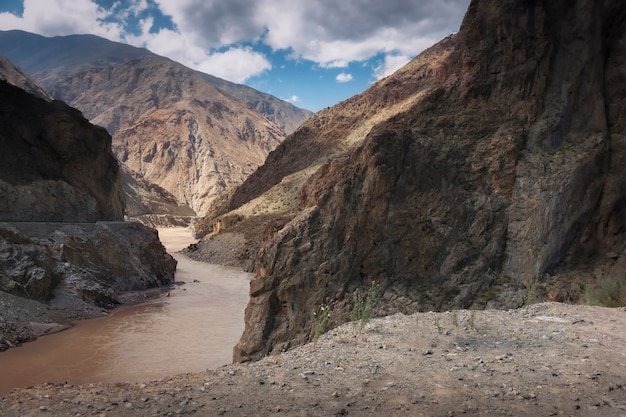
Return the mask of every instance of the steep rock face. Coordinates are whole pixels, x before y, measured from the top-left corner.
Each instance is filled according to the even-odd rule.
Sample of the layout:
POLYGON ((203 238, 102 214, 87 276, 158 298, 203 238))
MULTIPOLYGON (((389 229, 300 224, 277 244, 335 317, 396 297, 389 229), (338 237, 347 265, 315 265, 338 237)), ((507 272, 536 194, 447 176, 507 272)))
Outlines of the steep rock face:
MULTIPOLYGON (((546 295, 557 300, 576 300, 567 284, 576 274, 597 277, 623 273, 626 268, 625 240, 626 230, 624 159, 624 119, 626 11, 620 1, 530 2, 515 0, 492 2, 476 0, 470 5, 459 34, 432 48, 441 54, 435 65, 420 65, 420 57, 386 81, 389 86, 396 82, 417 97, 407 109, 373 127, 362 145, 322 166, 303 189, 297 216, 270 239, 257 258, 257 279, 251 283, 251 300, 246 312, 246 329, 235 351, 235 360, 255 358, 309 339, 314 323, 313 313, 324 303, 334 302, 336 321, 346 320, 354 291, 377 282, 383 290, 380 312, 491 306, 516 307, 524 303, 525 290, 535 284, 562 288, 546 295)), ((330 110, 335 121, 345 115, 330 110)))
POLYGON ((49 102, 33 96, 21 89, 0 81, 0 92, 3 98, 0 108, 0 145, 3 151, 0 157, 0 221, 87 221, 124 219, 124 201, 118 163, 111 150, 111 136, 102 128, 91 125, 78 111, 58 101, 49 102))
POLYGON ((181 204, 187 205, 202 214, 212 199, 229 187, 238 184, 264 161, 267 154, 283 140, 284 134, 279 128, 248 107, 223 94, 197 73, 174 62, 155 57, 145 57, 125 64, 94 69, 59 80, 50 92, 54 97, 62 97, 74 106, 81 109, 92 122, 104 126, 112 133, 115 153, 124 165, 173 194, 181 204))

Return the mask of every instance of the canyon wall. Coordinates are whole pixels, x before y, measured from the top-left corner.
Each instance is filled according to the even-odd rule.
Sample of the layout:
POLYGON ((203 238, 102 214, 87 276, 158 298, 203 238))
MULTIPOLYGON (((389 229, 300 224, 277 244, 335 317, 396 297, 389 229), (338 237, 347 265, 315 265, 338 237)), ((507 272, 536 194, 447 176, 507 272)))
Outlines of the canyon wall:
MULTIPOLYGON (((472 1, 460 30, 369 90, 393 99, 396 90, 405 104, 391 116, 372 124, 362 144, 327 159, 303 187, 293 219, 277 232, 269 235, 256 260, 257 277, 251 284, 251 300, 246 311, 246 329, 235 351, 235 360, 249 360, 310 340, 315 324, 315 313, 323 304, 333 305, 335 323, 347 320, 356 293, 380 284, 377 313, 492 307, 511 308, 524 305, 531 290, 544 299, 578 302, 582 284, 609 277, 623 277, 626 270, 626 178, 623 173, 626 154, 624 122, 626 10, 618 0, 533 2, 510 0, 498 2, 472 1)), ((347 121, 370 117, 372 110, 364 107, 361 114, 341 112, 370 94, 366 92, 323 114, 328 122, 318 128, 312 124, 323 117, 320 113, 275 151, 275 170, 297 163, 286 145, 295 146, 294 137, 319 138, 320 129, 344 131, 347 121)), ((301 168, 283 170, 288 174, 301 168)))
MULTIPOLYGON (((30 339, 38 335, 38 322, 47 323, 56 320, 62 322, 103 314, 103 308, 110 308, 121 302, 122 295, 126 292, 168 285, 174 281, 176 262, 165 250, 156 231, 137 223, 123 222, 125 203, 119 165, 111 150, 111 137, 103 128, 92 125, 76 110, 59 101, 50 101, 31 94, 4 81, 0 81, 0 145, 2 149, 0 156, 0 351, 30 339)), ((12 67, 6 66, 4 80, 15 80, 12 67)))
POLYGON ((119 165, 111 150, 111 137, 104 129, 91 125, 80 112, 59 101, 48 101, 35 97, 21 89, 0 80, 0 92, 3 98, 0 110, 0 145, 4 151, 0 154, 0 221, 52 221, 59 222, 70 221, 123 220, 125 204, 119 174, 119 165))

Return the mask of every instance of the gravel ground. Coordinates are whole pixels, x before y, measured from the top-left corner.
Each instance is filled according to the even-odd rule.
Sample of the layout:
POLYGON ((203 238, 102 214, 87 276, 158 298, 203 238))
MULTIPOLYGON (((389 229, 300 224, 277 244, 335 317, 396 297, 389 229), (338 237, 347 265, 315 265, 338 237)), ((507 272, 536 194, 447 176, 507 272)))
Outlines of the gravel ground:
POLYGON ((194 260, 215 264, 227 266, 244 267, 251 257, 250 251, 243 233, 235 233, 225 232, 191 245, 180 252, 194 260))
POLYGON ((0 416, 156 416, 197 415, 265 416, 274 415, 308 416, 354 415, 361 416, 626 416, 626 310, 548 303, 510 311, 457 311, 442 313, 420 313, 408 316, 399 314, 374 320, 362 327, 349 323, 326 333, 318 341, 256 362, 230 365, 201 373, 174 376, 162 380, 135 384, 73 386, 64 384, 49 384, 11 392, 0 398, 0 416))

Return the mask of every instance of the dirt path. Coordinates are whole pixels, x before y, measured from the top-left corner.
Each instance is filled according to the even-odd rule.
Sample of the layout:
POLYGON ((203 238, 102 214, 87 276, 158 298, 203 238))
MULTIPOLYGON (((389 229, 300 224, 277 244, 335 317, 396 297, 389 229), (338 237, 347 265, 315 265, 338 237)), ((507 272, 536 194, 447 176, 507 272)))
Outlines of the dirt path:
POLYGON ((77 386, 52 384, 11 392, 0 399, 0 416, 153 416, 198 415, 266 416, 273 415, 308 416, 353 415, 360 416, 626 416, 626 310, 549 303, 511 311, 463 311, 392 316, 374 320, 361 331, 351 323, 325 334, 317 342, 254 363, 230 365, 205 373, 181 375, 147 383, 77 386))

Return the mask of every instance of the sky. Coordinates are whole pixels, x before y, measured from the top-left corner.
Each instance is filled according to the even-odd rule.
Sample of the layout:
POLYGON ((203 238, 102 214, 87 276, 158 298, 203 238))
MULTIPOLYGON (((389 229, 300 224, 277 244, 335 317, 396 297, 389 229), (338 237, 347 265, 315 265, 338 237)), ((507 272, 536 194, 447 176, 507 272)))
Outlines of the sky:
POLYGON ((19 29, 49 37, 76 34, 94 34, 110 40, 146 48, 159 55, 165 56, 193 69, 266 92, 300 107, 315 111, 328 107, 363 91, 376 81, 391 74, 425 49, 452 33, 457 32, 470 0, 0 0, 0 30, 19 29))

